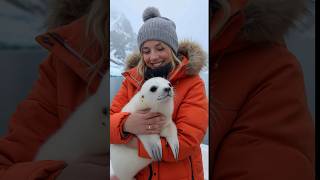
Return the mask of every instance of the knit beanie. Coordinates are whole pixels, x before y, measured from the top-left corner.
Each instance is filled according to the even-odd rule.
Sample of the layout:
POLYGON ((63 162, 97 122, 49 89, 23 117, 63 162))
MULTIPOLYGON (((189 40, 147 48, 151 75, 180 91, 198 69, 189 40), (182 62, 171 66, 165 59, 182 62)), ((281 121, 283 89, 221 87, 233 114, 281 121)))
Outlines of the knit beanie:
POLYGON ((178 38, 176 32, 176 28, 175 23, 171 20, 165 17, 161 17, 160 13, 158 9, 154 7, 149 7, 144 10, 143 15, 143 19, 144 23, 139 30, 137 40, 140 51, 143 43, 148 40, 158 40, 163 42, 170 47, 171 47, 174 53, 177 54, 178 46, 178 38))

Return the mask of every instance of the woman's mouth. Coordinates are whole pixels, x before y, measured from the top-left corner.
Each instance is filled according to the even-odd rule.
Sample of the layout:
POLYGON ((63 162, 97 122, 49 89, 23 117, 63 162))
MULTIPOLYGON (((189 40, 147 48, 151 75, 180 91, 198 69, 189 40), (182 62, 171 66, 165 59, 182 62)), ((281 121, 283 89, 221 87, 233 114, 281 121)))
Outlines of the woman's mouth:
POLYGON ((151 63, 151 64, 153 68, 157 68, 162 66, 163 62, 164 61, 159 61, 161 62, 151 63))

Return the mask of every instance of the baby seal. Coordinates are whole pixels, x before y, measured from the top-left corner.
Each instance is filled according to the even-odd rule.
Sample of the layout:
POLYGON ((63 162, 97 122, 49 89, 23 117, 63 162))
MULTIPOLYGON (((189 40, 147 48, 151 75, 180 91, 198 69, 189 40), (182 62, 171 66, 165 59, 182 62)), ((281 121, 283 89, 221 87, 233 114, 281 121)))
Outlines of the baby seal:
POLYGON ((176 160, 178 158, 179 148, 179 144, 176 126, 172 120, 172 114, 174 109, 173 94, 173 88, 169 81, 163 78, 156 77, 148 80, 144 83, 140 90, 129 102, 122 110, 122 112, 133 112, 149 108, 151 112, 158 112, 165 116, 166 122, 162 129, 160 134, 141 135, 137 135, 149 155, 153 159, 148 159, 140 157, 139 158, 137 149, 132 148, 124 144, 110 144, 110 156, 112 167, 116 176, 122 180, 132 180, 137 173, 153 161, 160 161, 162 158, 162 149, 160 137, 165 137, 172 151, 176 160))

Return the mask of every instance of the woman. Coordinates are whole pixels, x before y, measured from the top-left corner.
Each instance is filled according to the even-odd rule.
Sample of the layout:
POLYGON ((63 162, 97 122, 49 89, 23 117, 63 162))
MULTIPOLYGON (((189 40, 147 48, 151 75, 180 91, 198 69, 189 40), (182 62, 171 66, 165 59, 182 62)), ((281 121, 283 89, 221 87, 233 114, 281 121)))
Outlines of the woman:
MULTIPOLYGON (((108 12, 104 10, 103 0, 83 0, 79 1, 69 0, 53 0, 49 6, 52 11, 48 22, 49 28, 48 32, 36 38, 39 43, 50 51, 49 56, 41 63, 39 79, 35 83, 27 98, 19 104, 9 123, 10 128, 8 133, 0 139, 0 179, 7 180, 15 180, 56 179, 60 180, 69 179, 102 179, 106 179, 106 154, 99 157, 94 156, 92 159, 79 159, 80 163, 68 164, 63 161, 45 160, 37 161, 33 161, 34 158, 41 145, 56 131, 61 128, 73 112, 79 105, 86 106, 85 100, 89 97, 98 97, 101 101, 97 102, 99 108, 96 108, 93 116, 93 120, 98 120, 102 122, 102 118, 97 119, 96 115, 102 116, 102 109, 106 102, 107 88, 106 83, 99 85, 103 75, 106 71, 106 55, 103 54, 103 42, 106 41, 107 15, 108 12)), ((81 110, 74 113, 76 113, 81 116, 81 110)), ((103 152, 107 153, 106 146, 103 152)))
POLYGON ((144 81, 152 77, 163 77, 168 79, 171 83, 175 90, 174 105, 174 112, 172 118, 178 129, 179 148, 179 155, 178 160, 175 160, 170 147, 166 145, 166 140, 161 137, 162 145, 162 160, 158 162, 155 161, 136 175, 136 179, 140 180, 145 179, 161 179, 165 180, 176 179, 203 179, 203 171, 200 145, 208 127, 208 102, 205 93, 205 88, 204 83, 198 74, 205 62, 204 52, 195 44, 190 42, 178 43, 174 22, 167 18, 161 17, 159 11, 155 8, 150 7, 145 10, 143 14, 144 23, 141 27, 138 34, 138 45, 140 52, 129 57, 127 63, 127 71, 123 73, 124 79, 119 91, 113 99, 110 110, 110 144, 127 144, 138 149, 138 156, 145 158, 150 158, 140 141, 134 135, 144 134, 160 133, 163 122, 163 117, 159 114, 150 112, 146 110, 133 113, 121 112, 121 110, 139 90, 144 81))
POLYGON ((233 0, 217 0, 212 3, 211 40, 212 45, 211 54, 210 88, 213 95, 212 108, 212 119, 210 133, 210 170, 210 179, 216 180, 229 179, 244 179, 248 180, 265 179, 279 180, 288 179, 292 180, 313 179, 315 175, 314 168, 315 159, 314 126, 306 100, 302 70, 296 59, 288 50, 283 39, 284 35, 297 19, 302 16, 305 11, 307 0, 285 0, 281 1, 271 0, 257 0, 253 1, 233 0))

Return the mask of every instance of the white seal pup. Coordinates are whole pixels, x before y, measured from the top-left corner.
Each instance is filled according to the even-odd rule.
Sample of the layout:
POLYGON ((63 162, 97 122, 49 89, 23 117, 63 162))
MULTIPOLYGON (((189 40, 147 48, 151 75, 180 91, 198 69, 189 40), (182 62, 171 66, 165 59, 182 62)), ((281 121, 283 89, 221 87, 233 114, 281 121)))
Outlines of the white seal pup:
POLYGON ((132 180, 139 171, 155 160, 160 161, 162 158, 162 149, 160 137, 165 137, 172 151, 176 160, 178 157, 179 149, 179 145, 176 125, 172 120, 172 115, 174 107, 173 96, 173 88, 169 81, 163 78, 156 77, 148 80, 144 83, 140 90, 121 111, 124 112, 133 112, 149 108, 151 112, 158 112, 162 114, 166 117, 166 122, 160 134, 140 135, 136 136, 140 139, 149 155, 153 159, 148 159, 140 157, 139 158, 137 149, 131 148, 124 144, 110 144, 110 157, 113 170, 116 176, 121 180, 132 180))
POLYGON ((107 135, 109 134, 109 123, 107 123, 106 115, 108 98, 109 98, 108 94, 107 75, 105 75, 100 84, 96 93, 90 97, 75 110, 66 121, 61 128, 57 130, 54 134, 49 137, 39 149, 34 159, 35 160, 63 160, 68 163, 88 160, 94 156, 107 155, 108 149, 107 143, 109 143, 109 139, 107 135), (106 108, 105 112, 102 112, 103 108, 106 108))

